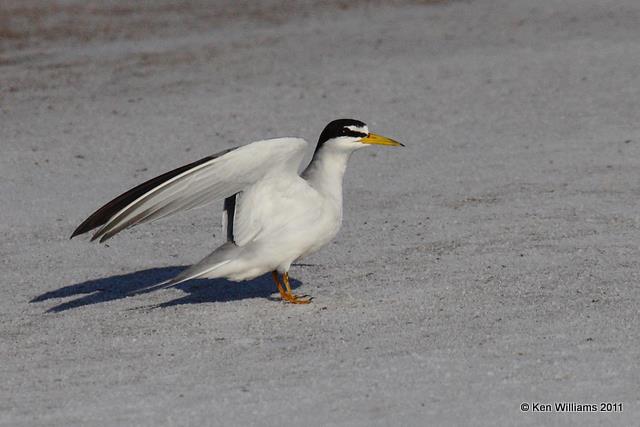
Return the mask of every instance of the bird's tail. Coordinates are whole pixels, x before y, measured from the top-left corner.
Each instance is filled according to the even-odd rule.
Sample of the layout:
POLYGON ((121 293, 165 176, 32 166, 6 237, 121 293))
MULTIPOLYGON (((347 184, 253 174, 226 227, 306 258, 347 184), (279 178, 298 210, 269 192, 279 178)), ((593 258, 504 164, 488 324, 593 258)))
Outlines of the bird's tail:
POLYGON ((216 274, 216 270, 232 261, 242 249, 232 242, 227 242, 219 247, 213 252, 199 262, 186 269, 173 278, 163 282, 151 285, 147 287, 135 290, 131 295, 139 294, 170 287, 192 279, 203 278, 213 278, 223 276, 216 274))

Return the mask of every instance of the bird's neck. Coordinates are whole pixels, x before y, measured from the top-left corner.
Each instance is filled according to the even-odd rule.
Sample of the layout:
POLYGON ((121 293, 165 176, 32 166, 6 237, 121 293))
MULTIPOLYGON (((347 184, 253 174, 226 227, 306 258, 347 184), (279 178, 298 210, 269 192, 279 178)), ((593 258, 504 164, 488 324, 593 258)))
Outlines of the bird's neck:
POLYGON ((316 151, 311 162, 302 175, 315 189, 325 196, 342 205, 342 192, 343 178, 346 168, 349 159, 354 150, 337 147, 325 146, 316 151))

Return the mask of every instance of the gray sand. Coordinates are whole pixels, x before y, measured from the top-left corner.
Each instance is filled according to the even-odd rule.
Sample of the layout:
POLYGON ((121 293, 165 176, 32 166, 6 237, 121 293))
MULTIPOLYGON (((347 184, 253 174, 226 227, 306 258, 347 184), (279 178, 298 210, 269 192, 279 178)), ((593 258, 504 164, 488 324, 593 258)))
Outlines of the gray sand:
POLYGON ((640 4, 635 0, 492 0, 437 2, 328 2, 322 7, 285 1, 247 2, 240 13, 229 0, 214 7, 194 0, 173 8, 167 0, 132 6, 123 0, 95 2, 65 1, 49 8, 46 1, 6 0, 0 7, 0 197, 0 317, 0 424, 13 426, 234 425, 629 425, 640 417, 639 249, 640 143, 640 4), (193 281, 168 289, 127 298, 127 292, 169 277, 204 256, 221 241, 220 204, 129 230, 103 245, 68 237, 76 225, 103 202, 147 178, 229 147, 267 137, 301 136, 314 143, 326 122, 339 117, 361 118, 374 131, 405 142, 406 149, 371 148, 354 154, 345 181, 345 220, 336 242, 292 268, 298 291, 316 297, 309 307, 277 302, 269 276, 242 285, 223 281, 193 281), (624 402, 622 414, 521 413, 521 402, 624 402))

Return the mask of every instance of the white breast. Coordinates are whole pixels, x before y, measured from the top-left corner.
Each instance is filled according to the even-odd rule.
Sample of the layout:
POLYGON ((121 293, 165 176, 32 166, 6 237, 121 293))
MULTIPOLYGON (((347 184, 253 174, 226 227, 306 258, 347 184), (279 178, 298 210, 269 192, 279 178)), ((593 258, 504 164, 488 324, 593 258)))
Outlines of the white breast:
POLYGON ((269 260, 268 264, 274 264, 273 269, 279 266, 286 266, 285 271, 292 262, 319 249, 326 244, 334 237, 340 228, 342 215, 341 204, 336 204, 334 200, 326 197, 309 185, 307 181, 298 176, 284 175, 270 177, 261 181, 240 194, 237 199, 233 226, 234 240, 238 246, 253 246, 251 251, 258 251, 261 258, 269 260))

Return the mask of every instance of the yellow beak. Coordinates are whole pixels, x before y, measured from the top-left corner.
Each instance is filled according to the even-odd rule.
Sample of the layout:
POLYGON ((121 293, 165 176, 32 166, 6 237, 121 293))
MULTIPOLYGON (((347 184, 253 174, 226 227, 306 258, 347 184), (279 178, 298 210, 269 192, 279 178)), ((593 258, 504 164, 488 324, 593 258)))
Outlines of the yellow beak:
POLYGON ((390 146, 404 146, 404 145, 392 139, 379 135, 373 133, 369 133, 369 135, 361 139, 361 142, 367 144, 385 145, 390 146))

